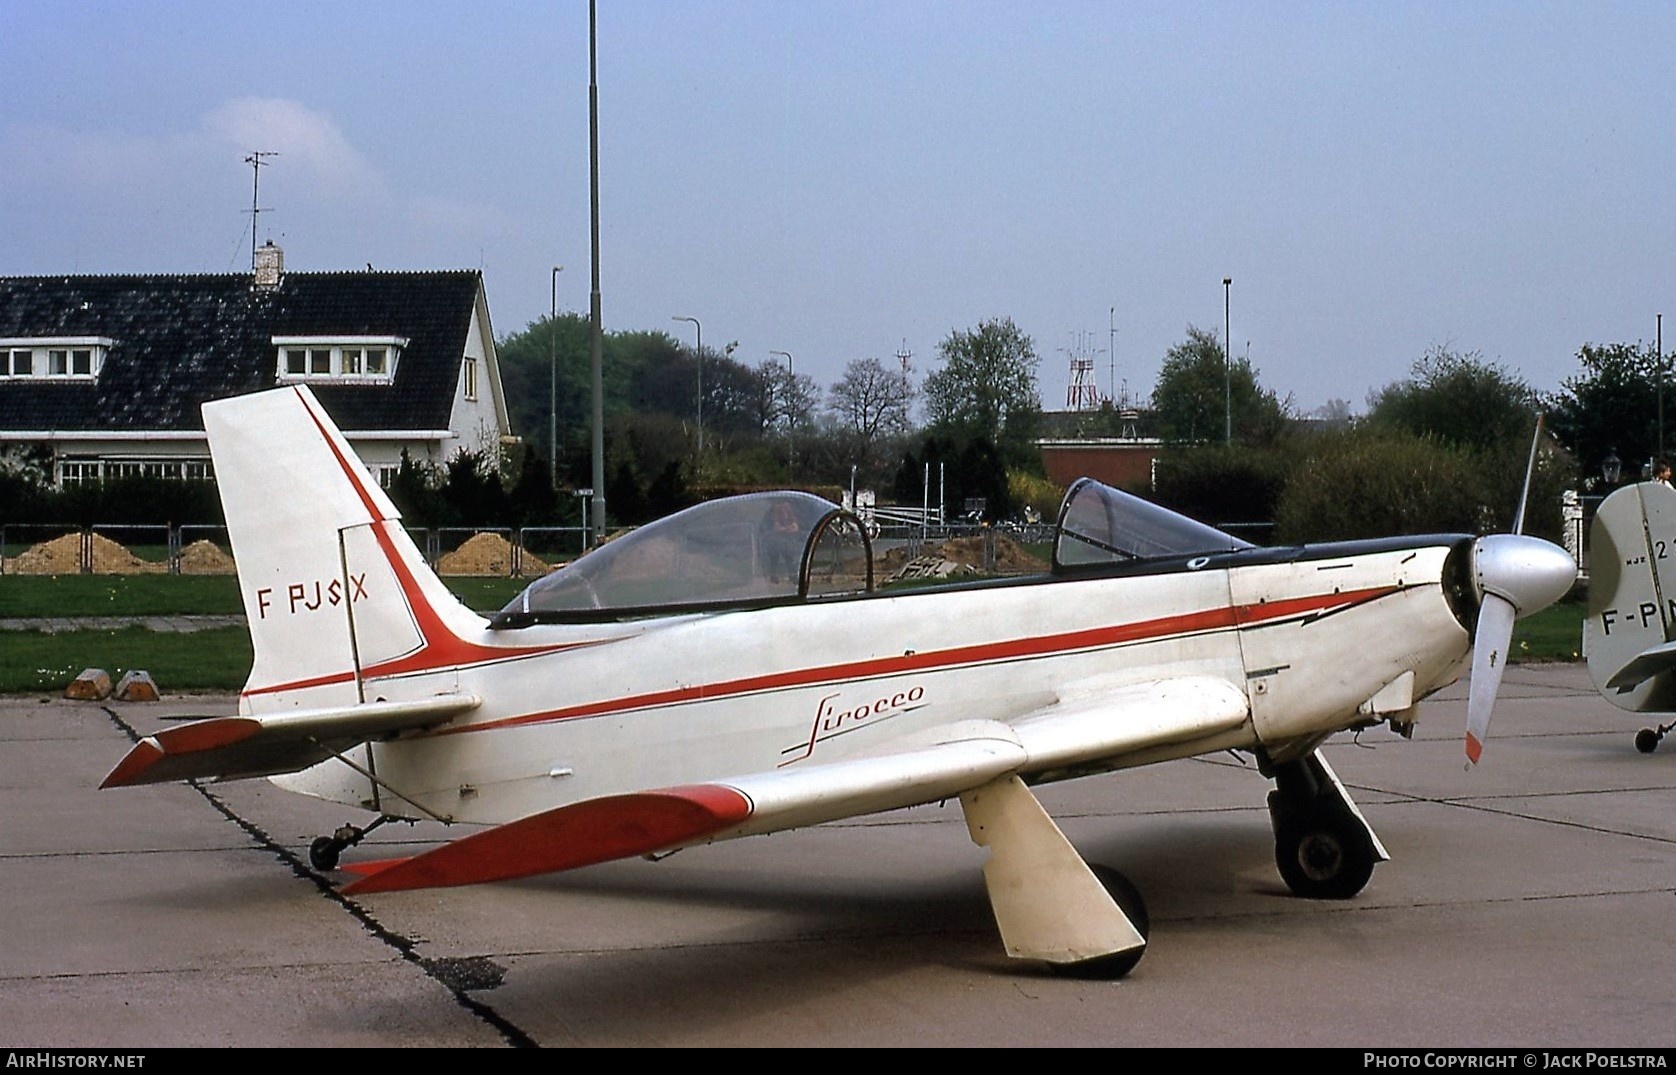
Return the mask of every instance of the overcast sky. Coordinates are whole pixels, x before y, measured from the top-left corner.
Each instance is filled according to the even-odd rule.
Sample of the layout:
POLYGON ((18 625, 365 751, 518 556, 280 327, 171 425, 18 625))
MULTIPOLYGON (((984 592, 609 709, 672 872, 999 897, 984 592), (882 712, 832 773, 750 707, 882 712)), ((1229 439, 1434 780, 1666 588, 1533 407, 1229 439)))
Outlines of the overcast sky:
MULTIPOLYGON (((658 329, 688 342, 697 316, 708 348, 739 341, 735 357, 753 365, 781 350, 825 386, 854 358, 892 359, 905 343, 922 375, 949 331, 1008 316, 1036 341, 1045 405, 1063 406, 1071 350, 1094 357, 1100 390, 1148 394, 1163 353, 1194 325, 1223 334, 1223 277, 1230 277, 1232 345, 1303 412, 1340 397, 1356 408, 1434 345, 1483 354, 1547 391, 1571 374, 1584 342, 1653 341, 1657 312, 1675 312, 1676 3, 1045 3, 606 0, 598 18, 603 317, 607 329, 658 329)), ((262 172, 260 238, 282 244, 290 270, 482 268, 497 337, 547 313, 555 264, 560 310, 587 311, 589 286, 587 3, 461 3, 0 0, 0 275, 239 271, 250 266, 251 151, 277 152, 262 172)))

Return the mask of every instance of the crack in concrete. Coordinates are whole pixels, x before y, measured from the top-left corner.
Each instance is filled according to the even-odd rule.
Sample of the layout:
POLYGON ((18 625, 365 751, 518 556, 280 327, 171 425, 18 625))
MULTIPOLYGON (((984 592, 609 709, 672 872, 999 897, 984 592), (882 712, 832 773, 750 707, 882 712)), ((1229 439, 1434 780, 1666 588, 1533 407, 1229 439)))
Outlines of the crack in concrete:
MULTIPOLYGON (((489 1005, 467 994, 469 990, 492 989, 502 984, 506 970, 485 957, 427 959, 418 953, 418 942, 383 925, 361 904, 342 895, 329 881, 311 868, 299 855, 267 834, 261 827, 238 814, 202 782, 190 779, 187 783, 214 808, 289 867, 294 875, 312 884, 320 894, 351 915, 367 933, 394 950, 404 960, 449 991, 459 1005, 501 1035, 508 1045, 517 1048, 540 1048, 540 1043, 489 1005)), ((144 737, 111 707, 101 707, 115 725, 136 743, 144 737)))

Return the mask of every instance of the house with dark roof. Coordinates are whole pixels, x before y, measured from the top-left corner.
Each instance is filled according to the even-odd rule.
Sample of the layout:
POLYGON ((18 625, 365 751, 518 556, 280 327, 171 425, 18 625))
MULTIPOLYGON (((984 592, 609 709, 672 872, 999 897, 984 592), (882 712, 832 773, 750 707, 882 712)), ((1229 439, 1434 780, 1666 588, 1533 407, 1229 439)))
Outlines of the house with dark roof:
POLYGON ((494 452, 511 436, 481 274, 475 271, 285 273, 280 249, 270 244, 259 251, 255 274, 0 277, 0 449, 44 446, 50 453, 53 479, 61 483, 130 475, 207 478, 213 476, 199 409, 204 401, 291 384, 309 386, 372 472, 386 482, 406 451, 414 460, 441 465, 462 451, 494 452))

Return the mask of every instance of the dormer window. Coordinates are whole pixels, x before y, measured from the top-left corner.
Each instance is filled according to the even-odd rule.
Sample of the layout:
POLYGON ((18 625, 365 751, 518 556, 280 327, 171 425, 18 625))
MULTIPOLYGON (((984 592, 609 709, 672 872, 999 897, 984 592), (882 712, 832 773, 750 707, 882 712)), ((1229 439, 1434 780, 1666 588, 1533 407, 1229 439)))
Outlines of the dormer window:
POLYGON ((388 384, 392 382, 400 352, 409 342, 406 338, 391 336, 320 337, 276 337, 272 339, 277 349, 277 381, 281 383, 312 382, 388 384))
POLYGON ((0 379, 83 380, 95 380, 115 340, 104 337, 50 337, 46 338, 0 338, 0 379))

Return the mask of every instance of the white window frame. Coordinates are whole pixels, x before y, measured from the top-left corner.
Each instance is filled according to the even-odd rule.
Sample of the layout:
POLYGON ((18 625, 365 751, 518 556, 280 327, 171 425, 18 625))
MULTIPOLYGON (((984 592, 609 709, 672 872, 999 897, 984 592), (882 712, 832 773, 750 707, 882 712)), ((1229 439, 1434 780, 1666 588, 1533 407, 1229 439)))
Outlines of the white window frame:
POLYGON ((107 337, 79 336, 59 337, 0 337, 0 380, 96 381, 115 340, 107 337), (19 372, 24 365, 23 356, 28 354, 27 372, 19 372))
POLYGON ((476 402, 478 398, 478 376, 477 365, 478 361, 473 355, 464 355, 462 376, 463 382, 463 398, 470 402, 476 402))
POLYGON ((408 338, 390 335, 370 336, 274 336, 271 341, 276 349, 276 383, 301 383, 392 384, 401 352, 410 342, 408 338), (371 372, 369 355, 382 354, 382 370, 371 372))

